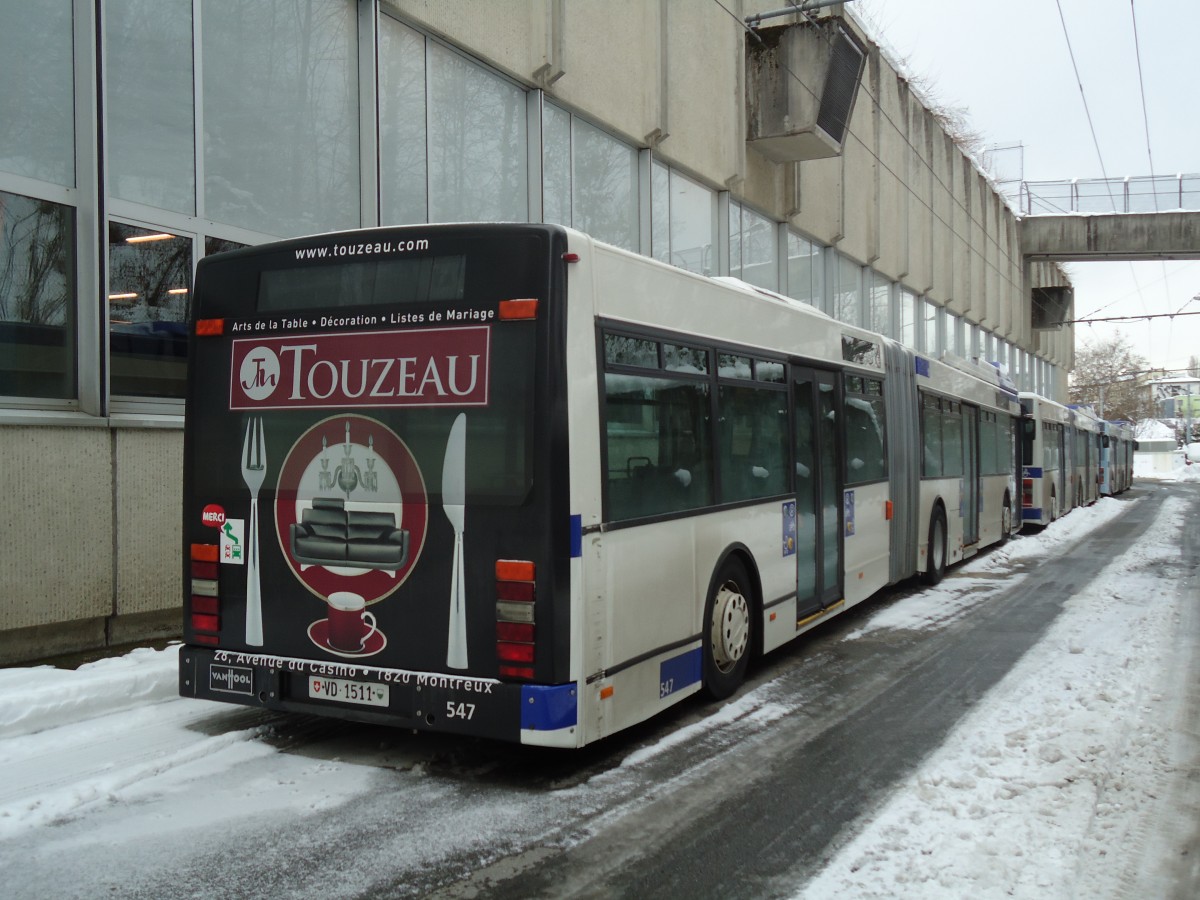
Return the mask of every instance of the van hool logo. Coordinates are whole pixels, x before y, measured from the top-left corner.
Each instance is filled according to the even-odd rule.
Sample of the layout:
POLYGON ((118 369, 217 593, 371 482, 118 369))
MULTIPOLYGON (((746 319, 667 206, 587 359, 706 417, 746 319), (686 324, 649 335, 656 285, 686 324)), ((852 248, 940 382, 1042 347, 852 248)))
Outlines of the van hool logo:
POLYGON ((476 406, 488 403, 490 326, 461 327, 240 339, 233 341, 230 394, 230 409, 427 406, 476 406))

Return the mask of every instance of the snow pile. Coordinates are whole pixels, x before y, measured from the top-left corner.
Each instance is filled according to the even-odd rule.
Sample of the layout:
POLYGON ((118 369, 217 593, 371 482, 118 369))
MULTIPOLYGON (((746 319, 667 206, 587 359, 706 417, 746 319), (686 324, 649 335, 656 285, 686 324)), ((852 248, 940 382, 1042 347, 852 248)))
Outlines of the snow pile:
POLYGON ((32 733, 70 723, 75 723, 121 710, 155 703, 178 696, 178 645, 159 651, 147 648, 137 649, 122 657, 103 659, 80 667, 76 670, 65 670, 46 666, 0 669, 0 739, 32 733))
POLYGON ((1174 457, 1174 465, 1169 468, 1160 468, 1154 457, 1159 454, 1135 453, 1134 464, 1134 480, 1146 480, 1168 482, 1200 482, 1200 465, 1196 464, 1189 465, 1184 461, 1182 453, 1177 452, 1174 457))
POLYGON ((802 892, 799 898, 990 897, 1059 898, 1111 895, 1112 886, 1135 878, 1144 859, 1142 829, 1149 823, 1172 768, 1167 758, 1172 717, 1169 710, 1171 637, 1179 619, 1180 595, 1162 596, 1163 569, 1177 563, 1185 502, 1171 497, 1164 505, 1157 530, 1151 530, 1070 601, 1045 638, 1038 643, 906 783, 899 785, 892 799, 802 892))

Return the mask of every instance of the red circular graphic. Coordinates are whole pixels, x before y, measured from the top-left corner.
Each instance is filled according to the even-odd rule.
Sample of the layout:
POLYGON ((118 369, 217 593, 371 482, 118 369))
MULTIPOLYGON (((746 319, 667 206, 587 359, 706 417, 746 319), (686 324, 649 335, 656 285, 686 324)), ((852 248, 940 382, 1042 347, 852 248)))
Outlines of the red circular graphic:
POLYGON ((406 443, 377 419, 350 414, 335 416, 315 424, 297 439, 281 465, 274 510, 277 538, 283 555, 296 578, 323 601, 334 591, 353 591, 372 604, 392 594, 405 580, 421 555, 427 531, 427 497, 422 473, 406 443), (292 526, 298 523, 317 497, 342 501, 347 510, 366 508, 376 512, 391 512, 399 527, 409 533, 409 553, 404 565, 393 571, 377 568, 300 563, 292 551, 292 526))

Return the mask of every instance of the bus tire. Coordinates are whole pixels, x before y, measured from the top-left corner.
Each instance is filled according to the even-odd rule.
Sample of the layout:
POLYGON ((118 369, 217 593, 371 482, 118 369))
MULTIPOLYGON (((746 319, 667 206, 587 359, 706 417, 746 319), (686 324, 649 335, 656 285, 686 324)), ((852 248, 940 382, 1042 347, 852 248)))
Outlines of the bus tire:
POLYGON ((935 507, 929 523, 926 570, 921 573, 921 580, 928 585, 934 585, 940 582, 944 576, 946 568, 947 552, 947 530, 945 514, 942 504, 938 503, 935 507))
POLYGON ((999 541, 1002 545, 1007 542, 1011 536, 1012 524, 1012 513, 1010 496, 1007 492, 1004 497, 1001 519, 1001 532, 999 541))
POLYGON ((733 695, 744 679, 753 643, 753 596, 751 584, 744 565, 737 558, 731 557, 722 564, 710 590, 705 607, 703 637, 703 684, 705 691, 712 699, 721 700, 733 695))

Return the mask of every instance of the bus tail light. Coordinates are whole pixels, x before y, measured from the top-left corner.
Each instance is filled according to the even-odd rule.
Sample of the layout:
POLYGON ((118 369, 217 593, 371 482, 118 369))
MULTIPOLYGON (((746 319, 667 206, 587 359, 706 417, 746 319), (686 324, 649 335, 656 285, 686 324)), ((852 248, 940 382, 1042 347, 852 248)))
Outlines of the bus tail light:
POLYGON ((219 644, 220 618, 218 546, 209 544, 191 544, 191 586, 189 606, 189 620, 195 643, 211 646, 219 644))
POLYGON ((498 316, 501 321, 526 320, 535 319, 537 315, 538 299, 510 299, 499 302, 498 316))
POLYGON ((536 568, 533 562, 520 560, 498 560, 495 565, 496 591, 496 645, 500 676, 532 680, 534 676, 533 666, 536 654, 535 627, 535 580, 536 568))
POLYGON ((1022 505, 1026 508, 1033 508, 1033 479, 1022 479, 1022 505))
POLYGON ((224 318, 214 318, 212 319, 197 319, 195 327, 195 333, 198 337, 223 335, 224 331, 224 318))

